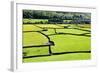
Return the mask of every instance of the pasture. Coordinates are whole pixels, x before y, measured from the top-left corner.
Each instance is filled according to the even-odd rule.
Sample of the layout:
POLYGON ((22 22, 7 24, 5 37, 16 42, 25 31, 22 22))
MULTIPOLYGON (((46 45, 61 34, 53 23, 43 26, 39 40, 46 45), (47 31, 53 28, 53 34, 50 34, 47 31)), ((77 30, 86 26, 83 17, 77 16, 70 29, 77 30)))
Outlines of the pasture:
POLYGON ((23 61, 24 63, 31 62, 42 62, 53 61, 57 61, 74 60, 84 60, 91 59, 91 30, 90 26, 92 25, 88 24, 79 25, 71 24, 23 24, 23 61), (49 42, 52 41, 52 43, 49 42))

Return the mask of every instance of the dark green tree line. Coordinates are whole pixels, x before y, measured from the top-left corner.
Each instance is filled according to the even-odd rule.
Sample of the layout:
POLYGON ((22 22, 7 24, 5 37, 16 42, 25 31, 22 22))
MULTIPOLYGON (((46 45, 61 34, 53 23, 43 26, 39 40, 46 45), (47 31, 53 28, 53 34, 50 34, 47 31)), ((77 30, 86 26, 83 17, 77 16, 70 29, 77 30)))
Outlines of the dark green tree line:
POLYGON ((82 22, 86 23, 84 22, 90 23, 91 21, 91 14, 90 13, 86 13, 72 12, 65 12, 53 11, 49 11, 35 10, 23 10, 23 18, 32 19, 48 19, 50 21, 54 22, 59 21, 57 22, 62 22, 62 20, 71 20, 73 21, 69 23, 84 23, 82 22))

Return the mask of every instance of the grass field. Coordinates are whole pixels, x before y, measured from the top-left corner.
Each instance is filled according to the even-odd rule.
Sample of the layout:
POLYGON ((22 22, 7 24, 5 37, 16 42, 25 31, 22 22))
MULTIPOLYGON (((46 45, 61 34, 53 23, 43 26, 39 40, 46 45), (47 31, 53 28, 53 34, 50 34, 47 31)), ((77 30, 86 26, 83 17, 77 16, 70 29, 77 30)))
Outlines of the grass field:
POLYGON ((23 57, 27 57, 22 59, 24 63, 29 62, 39 62, 52 61, 56 61, 73 60, 84 60, 91 59, 91 53, 85 52, 81 52, 84 51, 91 51, 91 34, 90 30, 91 30, 90 24, 79 25, 71 24, 56 24, 58 25, 50 24, 23 24, 23 46, 33 46, 44 45, 48 45, 48 44, 49 39, 52 41, 54 42, 54 45, 51 46, 51 50, 54 55, 48 56, 37 57, 33 57, 31 56, 45 55, 49 55, 49 51, 48 46, 40 47, 23 47, 23 57), (67 53, 57 55, 54 53, 62 53, 65 52, 78 52, 76 53, 71 53, 67 54, 67 53), (66 28, 64 28, 64 26, 69 26, 66 28), (49 38, 48 40, 48 36, 49 38))
POLYGON ((27 24, 28 23, 34 23, 43 22, 44 23, 49 21, 46 19, 23 19, 23 23, 27 24))

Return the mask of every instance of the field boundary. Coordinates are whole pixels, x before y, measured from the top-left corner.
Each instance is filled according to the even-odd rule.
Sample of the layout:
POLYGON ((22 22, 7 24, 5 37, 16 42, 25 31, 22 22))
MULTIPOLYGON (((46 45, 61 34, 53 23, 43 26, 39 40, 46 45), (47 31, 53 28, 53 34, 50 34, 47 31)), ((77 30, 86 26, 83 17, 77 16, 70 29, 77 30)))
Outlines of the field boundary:
MULTIPOLYGON (((52 46, 54 46, 55 45, 53 41, 49 38, 49 36, 60 35, 69 35, 82 36, 90 37, 90 35, 86 35, 86 34, 90 34, 91 31, 90 30, 86 30, 77 28, 68 28, 71 26, 67 26, 65 27, 57 24, 56 26, 62 27, 60 28, 46 27, 42 27, 35 25, 37 24, 33 25, 35 24, 29 24, 35 26, 44 30, 34 31, 23 31, 24 33, 31 32, 36 32, 41 34, 45 36, 48 40, 48 43, 50 44, 38 45, 33 45, 27 46, 23 46, 24 50, 26 48, 39 47, 47 47, 48 45, 49 53, 45 55, 41 55, 27 56, 23 56, 23 58, 30 58, 41 57, 48 56, 57 55, 66 54, 79 53, 91 53, 90 49, 89 51, 77 51, 63 52, 52 52, 51 47, 52 46), (71 33, 57 32, 56 28, 57 29, 74 29, 84 31, 88 32, 87 33, 77 34, 71 33), (49 29, 54 29, 55 34, 54 32, 54 34, 50 34, 48 35, 42 32, 44 31, 48 31, 48 28, 49 29), (46 29, 47 29, 47 30, 46 30, 46 29)), ((25 25, 27 25, 26 23, 25 25)), ((42 25, 42 24, 41 23, 41 25, 42 25)))
MULTIPOLYGON (((89 51, 77 51, 65 52, 56 53, 52 53, 52 55, 57 55, 66 54, 70 54, 74 53, 72 54, 77 53, 91 53, 90 49, 89 51)), ((32 58, 41 57, 50 56, 52 56, 48 54, 46 55, 42 55, 30 56, 22 57, 25 58, 32 58)))

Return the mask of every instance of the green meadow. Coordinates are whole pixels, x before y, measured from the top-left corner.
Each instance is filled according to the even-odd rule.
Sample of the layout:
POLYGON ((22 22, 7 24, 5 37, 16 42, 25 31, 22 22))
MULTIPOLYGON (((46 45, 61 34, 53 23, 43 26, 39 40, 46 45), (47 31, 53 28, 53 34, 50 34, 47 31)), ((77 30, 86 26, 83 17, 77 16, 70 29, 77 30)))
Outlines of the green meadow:
MULTIPOLYGON (((90 24, 82 24, 84 25, 78 24, 79 25, 71 24, 23 24, 23 61, 24 63, 31 62, 42 62, 53 61, 57 61, 74 60, 86 60, 91 59, 91 53, 87 51, 91 51, 91 31, 90 33, 91 28, 90 24), (49 37, 50 41, 53 41, 54 45, 50 45, 51 50, 52 54, 50 55, 48 43, 49 40, 48 39, 49 37), (46 45, 41 47, 36 47, 39 45, 46 45), (35 46, 33 47, 27 47, 28 46, 35 46), (45 55, 43 56, 40 55, 45 55), (25 45, 26 47, 24 47, 25 45)), ((45 21, 47 21, 46 19, 45 21)))

